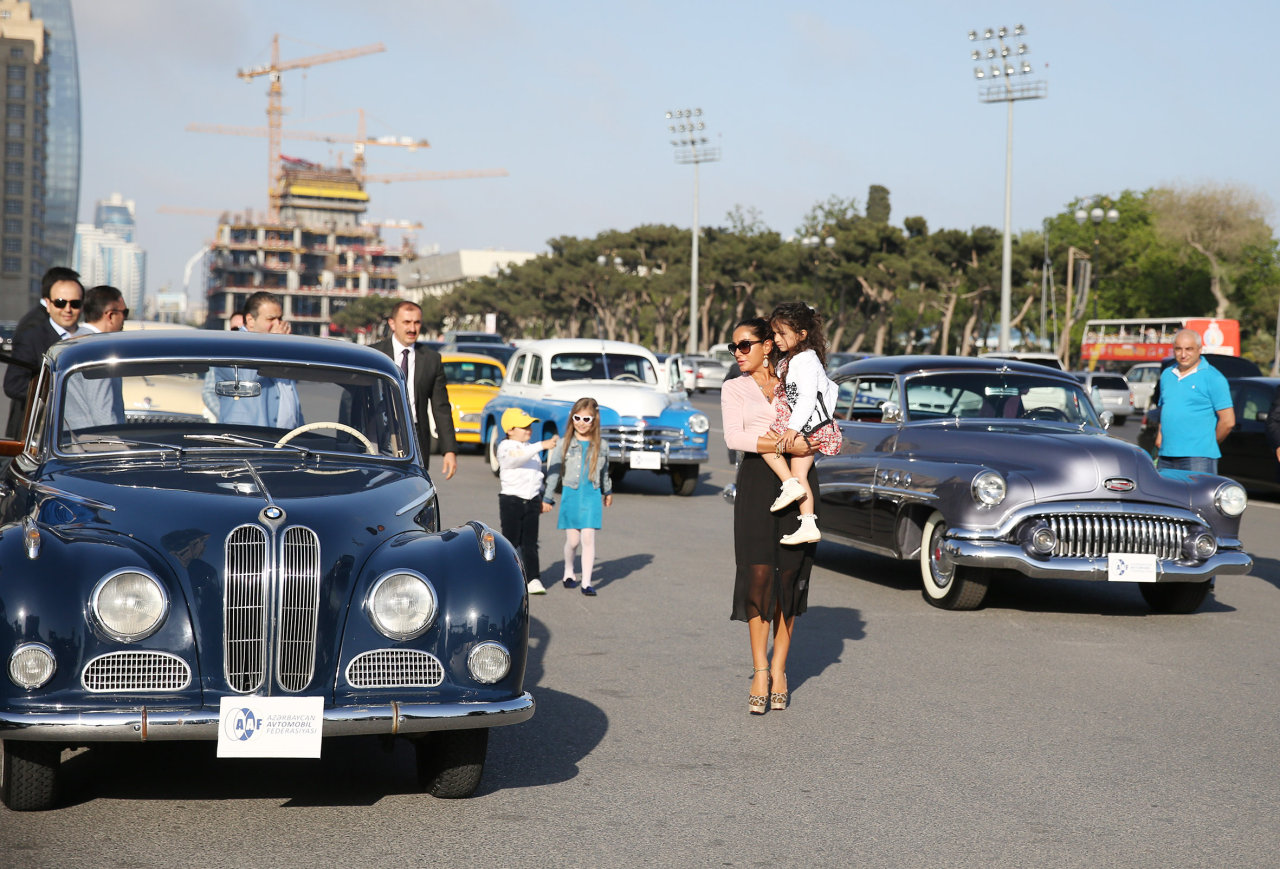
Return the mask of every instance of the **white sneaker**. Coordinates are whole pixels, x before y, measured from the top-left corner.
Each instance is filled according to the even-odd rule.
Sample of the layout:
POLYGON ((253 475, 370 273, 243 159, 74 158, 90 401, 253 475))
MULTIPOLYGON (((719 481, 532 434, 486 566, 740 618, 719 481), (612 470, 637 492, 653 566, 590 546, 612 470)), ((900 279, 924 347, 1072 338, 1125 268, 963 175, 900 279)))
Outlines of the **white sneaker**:
POLYGON ((811 514, 801 516, 799 529, 795 532, 781 537, 779 542, 783 545, 799 545, 821 541, 822 536, 816 524, 816 517, 811 514))
POLYGON ((529 595, 530 594, 545 594, 548 592, 540 580, 540 579, 536 578, 529 581, 527 585, 529 595))
POLYGON ((801 499, 805 496, 805 490, 798 480, 793 477, 783 481, 780 493, 770 507, 771 512, 778 512, 794 502, 801 499))

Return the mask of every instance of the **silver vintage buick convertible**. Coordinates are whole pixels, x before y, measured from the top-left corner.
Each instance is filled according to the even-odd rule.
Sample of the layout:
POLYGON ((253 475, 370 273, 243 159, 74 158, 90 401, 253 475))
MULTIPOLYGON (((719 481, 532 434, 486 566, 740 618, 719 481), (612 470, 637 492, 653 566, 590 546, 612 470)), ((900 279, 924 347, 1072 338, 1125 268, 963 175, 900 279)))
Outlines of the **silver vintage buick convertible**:
POLYGON ((1034 578, 1135 582, 1153 611, 1188 613, 1202 606, 1216 574, 1246 574, 1253 565, 1237 536, 1247 497, 1241 485, 1221 476, 1158 470, 1144 450, 1106 435, 1110 414, 1097 415, 1076 378, 1043 367, 1009 360, 908 356, 870 358, 841 367, 835 378, 841 388, 836 415, 845 440, 841 455, 818 458, 824 535, 880 554, 919 561, 925 600, 944 609, 971 609, 982 605, 993 573, 1002 569, 1034 578))

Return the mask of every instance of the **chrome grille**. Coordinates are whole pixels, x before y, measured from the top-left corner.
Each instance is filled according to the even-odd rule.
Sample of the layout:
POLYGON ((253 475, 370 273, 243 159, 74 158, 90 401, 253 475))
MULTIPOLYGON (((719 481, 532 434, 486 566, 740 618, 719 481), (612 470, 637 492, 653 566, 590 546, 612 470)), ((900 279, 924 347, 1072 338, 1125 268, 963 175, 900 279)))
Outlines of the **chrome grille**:
POLYGON ((1043 517, 1058 537, 1058 544, 1052 555, 1066 557, 1104 557, 1111 553, 1133 553, 1154 555, 1160 559, 1176 559, 1181 557, 1183 540, 1190 530, 1190 523, 1150 516, 1117 514, 1052 515, 1043 517))
POLYGON ((314 675, 320 580, 320 545, 317 535, 307 527, 295 526, 284 529, 280 539, 278 559, 273 559, 267 531, 255 524, 237 527, 227 539, 224 602, 224 647, 226 679, 233 690, 247 693, 262 689, 270 664, 268 649, 274 654, 275 681, 286 691, 305 690, 314 675))
POLYGON ((294 526, 285 530, 282 546, 276 657, 277 680, 286 691, 300 691, 308 685, 313 675, 319 599, 320 567, 319 559, 320 551, 318 536, 308 528, 294 526))
POLYGON ((150 651, 127 651, 106 654, 93 659, 86 665, 82 675, 82 685, 88 692, 108 692, 177 691, 185 689, 191 683, 191 671, 187 663, 181 659, 168 653, 150 651))
POLYGON ((385 649, 366 652, 355 657, 347 667, 346 676, 348 684, 355 688, 431 687, 440 686, 444 677, 444 671, 441 663, 435 656, 421 651, 405 649, 385 649))
POLYGON ((227 680, 233 691, 250 692, 261 688, 265 678, 267 647, 266 621, 268 544, 266 532, 257 525, 246 525, 235 528, 227 539, 225 555, 224 626, 224 666, 227 680))
POLYGON ((681 429, 669 427, 627 426, 603 426, 601 430, 601 435, 610 452, 618 452, 624 450, 665 450, 684 441, 684 434, 681 429))

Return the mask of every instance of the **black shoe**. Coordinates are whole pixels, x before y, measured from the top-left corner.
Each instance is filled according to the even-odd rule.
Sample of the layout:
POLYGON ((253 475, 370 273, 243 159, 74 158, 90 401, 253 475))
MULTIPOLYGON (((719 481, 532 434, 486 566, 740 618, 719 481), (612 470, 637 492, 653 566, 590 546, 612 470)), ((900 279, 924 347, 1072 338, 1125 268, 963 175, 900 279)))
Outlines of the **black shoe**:
POLYGON ((581 587, 582 594, 588 596, 597 596, 597 591, 593 586, 585 585, 581 587))
POLYGON ((567 589, 571 589, 576 588, 578 584, 575 578, 570 577, 566 577, 563 581, 563 586, 567 589))

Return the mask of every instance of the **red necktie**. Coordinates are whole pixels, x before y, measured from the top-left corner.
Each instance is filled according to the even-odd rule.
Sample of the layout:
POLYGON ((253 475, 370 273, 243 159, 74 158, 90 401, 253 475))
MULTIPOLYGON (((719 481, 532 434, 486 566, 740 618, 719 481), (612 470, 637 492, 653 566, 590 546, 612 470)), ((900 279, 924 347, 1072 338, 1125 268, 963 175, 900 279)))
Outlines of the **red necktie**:
POLYGON ((400 369, 407 383, 409 372, 408 364, 409 349, 405 348, 402 352, 402 357, 400 361, 400 369))

